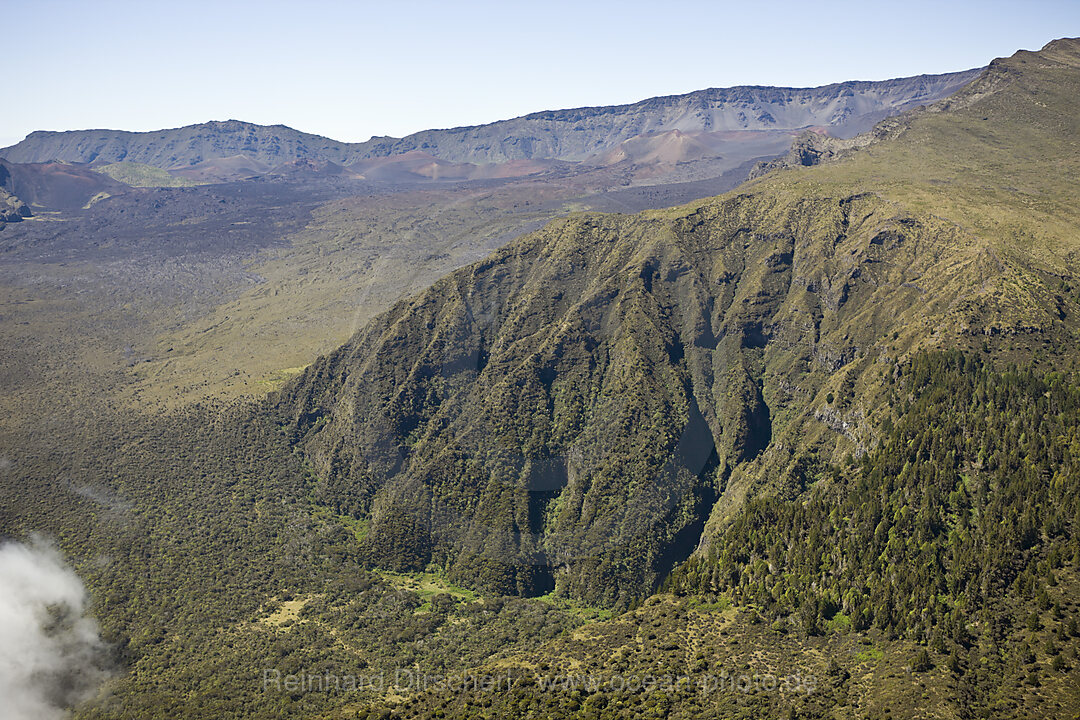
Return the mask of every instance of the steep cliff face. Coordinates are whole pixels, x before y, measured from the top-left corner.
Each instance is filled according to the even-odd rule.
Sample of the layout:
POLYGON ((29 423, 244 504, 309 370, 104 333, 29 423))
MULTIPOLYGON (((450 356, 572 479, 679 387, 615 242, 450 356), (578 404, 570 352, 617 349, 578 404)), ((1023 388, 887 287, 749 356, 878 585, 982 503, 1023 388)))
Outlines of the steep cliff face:
MULTIPOLYGON (((107 130, 37 131, 16 145, 0 150, 0 156, 12 162, 140 163, 166 169, 184 168, 212 159, 242 155, 255 162, 271 166, 303 160, 348 164, 420 150, 442 161, 461 163, 497 163, 534 159, 583 161, 635 137, 670 131, 719 134, 738 132, 762 133, 766 139, 751 137, 755 152, 760 144, 780 153, 789 141, 790 131, 812 126, 829 126, 836 135, 849 136, 867 129, 876 121, 916 105, 934 102, 958 90, 979 73, 974 71, 873 82, 849 82, 808 89, 753 87, 704 90, 684 95, 654 98, 630 105, 550 111, 480 126, 423 131, 403 138, 376 138, 364 143, 343 143, 283 126, 262 126, 231 120, 142 133, 107 130)), ((751 152, 733 165, 763 154, 751 152)))
POLYGON ((956 104, 914 114, 870 149, 837 163, 770 174, 737 194, 637 216, 582 215, 559 221, 444 279, 378 318, 337 351, 313 364, 278 397, 286 428, 316 469, 315 498, 339 511, 371 520, 364 546, 372 562, 402 569, 439 563, 458 581, 497 592, 540 593, 552 588, 586 601, 623 607, 653 588, 668 569, 725 524, 750 496, 766 492, 795 496, 815 478, 815 463, 862 452, 874 445, 877 423, 891 412, 880 404, 881 391, 910 352, 926 347, 959 346, 1021 358, 1074 346, 1080 306, 1057 289, 1076 271, 1076 185, 1068 183, 1075 157, 1034 172, 1026 158, 1057 153, 1074 138, 1080 55, 1067 43, 1054 54, 1022 53, 987 70, 956 104), (1033 214, 1030 203, 1036 191, 1047 201, 1033 214))
POLYGON ((826 452, 870 443, 869 430, 847 415, 854 411, 854 391, 835 404, 821 397, 833 378, 861 379, 878 361, 899 321, 923 314, 941 315, 942 298, 981 276, 966 274, 926 295, 905 286, 956 258, 945 250, 960 234, 924 218, 900 216, 874 196, 785 197, 770 194, 736 196, 673 212, 630 217, 582 216, 551 225, 477 265, 455 274, 374 322, 346 346, 311 366, 282 399, 299 442, 322 476, 318 495, 339 511, 372 518, 367 545, 374 563, 418 569, 433 561, 446 566, 458 580, 499 592, 539 593, 556 584, 577 598, 625 606, 695 547, 718 498, 734 508, 747 489, 730 471, 756 461, 771 444, 771 466, 784 479, 795 452, 821 441, 826 452))
POLYGON ((474 127, 425 131, 400 139, 374 139, 357 149, 364 156, 392 154, 420 148, 448 161, 499 162, 517 158, 553 158, 578 161, 608 149, 634 137, 668 131, 717 133, 738 131, 771 132, 796 130, 812 126, 827 126, 835 135, 848 137, 864 131, 883 118, 921 104, 929 104, 953 93, 978 76, 979 69, 962 72, 875 82, 849 82, 808 89, 761 87, 743 87, 704 90, 683 95, 654 98, 630 105, 542 112, 511 120, 474 127))

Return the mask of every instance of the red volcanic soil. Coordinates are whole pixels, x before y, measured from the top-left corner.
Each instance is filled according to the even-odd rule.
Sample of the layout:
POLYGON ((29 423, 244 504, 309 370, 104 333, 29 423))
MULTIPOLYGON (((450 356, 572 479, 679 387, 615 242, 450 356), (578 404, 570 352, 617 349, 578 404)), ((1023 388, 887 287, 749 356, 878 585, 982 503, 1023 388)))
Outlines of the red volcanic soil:
POLYGON ((328 177, 336 177, 362 179, 363 176, 355 172, 333 162, 307 159, 302 159, 281 164, 270 170, 268 174, 293 179, 312 179, 328 177))
POLYGON ((168 170, 171 174, 198 182, 213 183, 228 182, 250 178, 265 174, 270 170, 270 166, 242 155, 236 155, 231 157, 211 158, 203 161, 189 167, 168 170))
POLYGON ((420 179, 434 179, 439 180, 468 179, 475 170, 476 165, 454 163, 439 159, 428 153, 418 150, 414 150, 405 153, 384 157, 361 160, 348 166, 350 170, 360 173, 367 179, 385 181, 414 181, 420 179))
POLYGON ((644 134, 632 137, 609 149, 590 157, 585 162, 598 167, 625 166, 640 168, 652 168, 647 176, 658 176, 668 169, 681 164, 705 160, 721 163, 723 171, 733 169, 749 158, 773 156, 784 153, 789 147, 793 138, 800 130, 748 130, 707 132, 703 131, 685 132, 678 129, 644 134))
POLYGON ((628 161, 635 164, 674 164, 698 159, 712 155, 711 148, 697 137, 701 133, 685 133, 678 130, 667 131, 636 136, 629 139, 595 157, 591 162, 597 165, 606 166, 628 161))
POLYGON ((546 172, 561 164, 559 161, 530 159, 517 159, 502 163, 497 163, 478 165, 470 179, 504 179, 528 176, 546 172))
POLYGON ((0 163, 8 170, 9 176, 6 189, 29 205, 51 209, 64 210, 83 208, 93 198, 101 193, 117 195, 131 191, 130 187, 92 170, 86 165, 55 162, 26 164, 12 163, 0 159, 0 163))

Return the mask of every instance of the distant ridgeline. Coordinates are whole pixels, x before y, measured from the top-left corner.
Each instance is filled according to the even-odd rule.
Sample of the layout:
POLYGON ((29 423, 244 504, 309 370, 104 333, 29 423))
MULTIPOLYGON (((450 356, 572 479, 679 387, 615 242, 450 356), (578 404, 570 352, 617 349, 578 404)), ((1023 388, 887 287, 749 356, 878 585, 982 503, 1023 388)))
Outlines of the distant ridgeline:
POLYGON ((629 105, 548 111, 480 126, 424 131, 402 138, 377 137, 363 143, 344 143, 282 126, 263 126, 232 120, 140 133, 109 130, 37 131, 16 145, 0 150, 0 157, 16 163, 64 162, 107 164, 127 161, 167 169, 181 169, 214 159, 242 156, 267 168, 303 160, 349 165, 367 160, 418 152, 451 163, 504 163, 516 160, 589 160, 634 138, 674 133, 697 134, 692 151, 718 155, 739 154, 739 138, 725 137, 725 133, 759 132, 777 137, 752 144, 753 152, 732 163, 733 167, 758 155, 775 155, 785 150, 793 131, 820 125, 845 138, 868 129, 880 119, 918 105, 931 103, 958 90, 977 76, 979 69, 961 72, 874 82, 847 82, 809 89, 756 87, 702 90, 684 95, 653 98, 629 105))

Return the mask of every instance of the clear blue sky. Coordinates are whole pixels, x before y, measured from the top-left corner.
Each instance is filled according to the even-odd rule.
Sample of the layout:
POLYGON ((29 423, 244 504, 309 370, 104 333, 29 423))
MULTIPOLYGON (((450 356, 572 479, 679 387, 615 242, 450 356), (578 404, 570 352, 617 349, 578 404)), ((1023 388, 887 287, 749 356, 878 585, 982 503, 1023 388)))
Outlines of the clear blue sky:
POLYGON ((879 79, 974 68, 1018 49, 1037 49, 1053 38, 1080 35, 1080 4, 1077 0, 850 2, 688 2, 677 0, 602 2, 550 0, 536 3, 447 1, 328 2, 321 0, 246 2, 192 0, 179 3, 78 0, 0 0, 5 29, 2 49, 5 86, 0 115, 0 147, 16 141, 34 129, 109 128, 147 130, 231 117, 266 124, 278 123, 348 141, 366 140, 371 135, 403 135, 420 129, 482 123, 539 110, 629 102, 658 95, 743 84, 811 86, 851 79, 879 79))

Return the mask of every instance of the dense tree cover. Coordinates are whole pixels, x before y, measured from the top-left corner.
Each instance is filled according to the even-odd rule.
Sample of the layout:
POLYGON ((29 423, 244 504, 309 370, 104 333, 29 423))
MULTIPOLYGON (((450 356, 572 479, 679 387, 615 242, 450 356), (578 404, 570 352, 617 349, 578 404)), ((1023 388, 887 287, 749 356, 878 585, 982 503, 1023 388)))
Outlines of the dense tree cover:
POLYGON ((690 562, 672 578, 672 587, 698 592, 732 591, 741 601, 754 603, 772 618, 798 615, 806 630, 813 631, 843 612, 857 630, 871 625, 928 641, 934 629, 967 642, 970 622, 990 620, 994 601, 1010 593, 1029 598, 1064 561, 1080 562, 1080 388, 1072 377, 1013 368, 998 373, 978 358, 953 352, 918 356, 896 386, 891 401, 901 416, 890 436, 852 472, 833 467, 807 497, 785 502, 774 497, 754 499, 705 555, 690 562))
POLYGON ((975 646, 1005 662, 1018 661, 1031 650, 1010 645, 1016 632, 1026 626, 1033 632, 1049 625, 1064 638, 1072 638, 1059 602, 1051 602, 1047 587, 1056 586, 1063 568, 1080 566, 1080 388, 1075 377, 1014 367, 998 372, 977 357, 951 352, 917 356, 894 387, 890 402, 900 416, 888 437, 855 468, 823 468, 816 486, 795 501, 769 497, 752 500, 706 553, 694 557, 669 578, 668 586, 677 593, 728 594, 738 603, 751 605, 775 626, 817 635, 839 628, 864 631, 872 628, 944 651, 955 649, 949 661, 959 672, 967 667, 967 651, 975 646))
MULTIPOLYGON (((904 340, 891 348, 884 334, 920 311, 893 288, 903 286, 909 272, 929 273, 938 256, 919 250, 958 233, 930 218, 907 218, 887 249, 874 241, 883 223, 901 223, 893 208, 868 194, 828 197, 734 195, 682 209, 636 217, 576 216, 559 221, 450 276, 373 320, 339 349, 311 364, 278 398, 290 437, 320 478, 319 497, 338 511, 371 520, 364 550, 372 562, 412 570, 435 561, 458 581, 489 592, 539 594, 552 588, 576 600, 625 610, 654 590, 673 565, 693 550, 728 470, 761 454, 774 440, 789 450, 775 455, 783 463, 817 436, 821 444, 850 442, 813 417, 818 392, 831 386, 842 394, 834 412, 852 415, 855 396, 872 398, 875 361, 864 348, 900 353, 904 340), (795 271, 800 267, 820 268, 809 277, 795 271)), ((860 443, 869 432, 852 418, 847 433, 860 443)))

